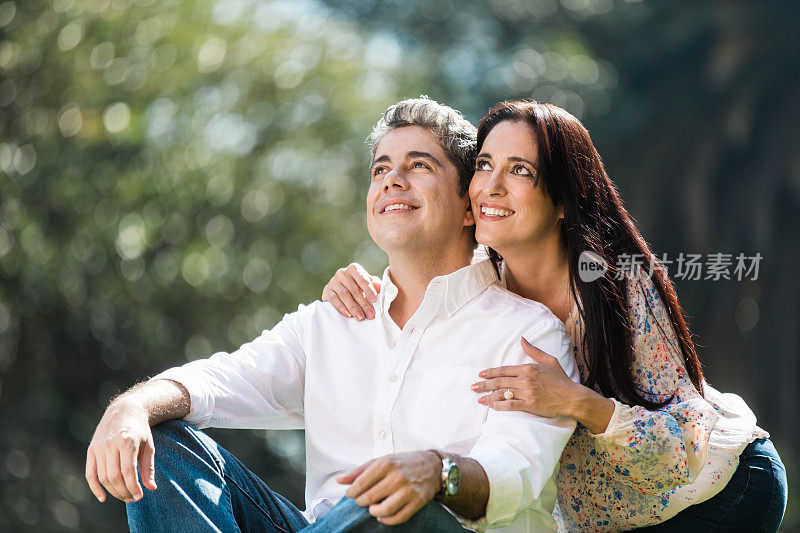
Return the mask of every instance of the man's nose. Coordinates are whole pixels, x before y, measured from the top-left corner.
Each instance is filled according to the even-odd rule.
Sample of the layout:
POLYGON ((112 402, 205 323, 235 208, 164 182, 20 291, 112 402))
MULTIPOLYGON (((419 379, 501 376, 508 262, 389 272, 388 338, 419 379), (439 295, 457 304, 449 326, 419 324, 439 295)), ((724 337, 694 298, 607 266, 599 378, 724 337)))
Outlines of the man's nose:
POLYGON ((387 191, 392 188, 404 190, 408 189, 408 182, 402 171, 399 171, 396 167, 387 173, 384 179, 384 190, 387 191))

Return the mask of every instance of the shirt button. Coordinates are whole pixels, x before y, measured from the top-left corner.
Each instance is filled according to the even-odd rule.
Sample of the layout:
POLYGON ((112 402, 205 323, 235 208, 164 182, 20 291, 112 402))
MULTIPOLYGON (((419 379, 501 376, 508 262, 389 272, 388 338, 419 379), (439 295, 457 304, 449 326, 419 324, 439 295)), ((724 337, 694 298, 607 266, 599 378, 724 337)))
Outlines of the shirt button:
POLYGON ((398 376, 396 375, 391 375, 388 379, 388 380, 390 383, 394 383, 398 380, 398 376))
POLYGON ((378 433, 378 437, 381 441, 382 440, 386 438, 387 434, 385 430, 380 430, 378 433))

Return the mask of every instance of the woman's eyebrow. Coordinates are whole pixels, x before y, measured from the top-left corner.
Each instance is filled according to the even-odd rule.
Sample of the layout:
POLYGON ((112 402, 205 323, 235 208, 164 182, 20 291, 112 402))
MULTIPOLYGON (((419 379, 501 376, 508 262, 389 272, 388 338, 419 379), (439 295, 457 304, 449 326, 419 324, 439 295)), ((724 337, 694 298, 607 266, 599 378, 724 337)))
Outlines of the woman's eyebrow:
POLYGON ((530 161, 524 158, 512 156, 512 157, 507 158, 511 161, 527 163, 529 165, 535 168, 536 168, 534 164, 530 161))

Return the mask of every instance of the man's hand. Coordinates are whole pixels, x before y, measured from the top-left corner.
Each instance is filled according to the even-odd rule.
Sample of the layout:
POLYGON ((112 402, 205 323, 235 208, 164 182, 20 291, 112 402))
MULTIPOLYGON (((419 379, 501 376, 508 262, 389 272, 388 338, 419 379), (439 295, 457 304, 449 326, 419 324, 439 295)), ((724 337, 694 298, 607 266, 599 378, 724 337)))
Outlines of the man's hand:
POLYGON ((101 503, 107 499, 103 487, 114 497, 128 503, 140 500, 144 495, 138 480, 136 465, 140 465, 144 486, 150 490, 156 490, 154 467, 154 457, 155 453, 152 434, 149 423, 147 410, 138 405, 120 398, 109 406, 97 427, 87 452, 86 471, 86 478, 93 493, 101 503))
POLYGON ((358 505, 364 507, 369 506, 369 513, 384 525, 397 525, 405 522, 431 501, 440 489, 441 459, 431 451, 414 452, 388 455, 368 462, 346 474, 336 478, 337 482, 351 485, 345 493, 347 497, 353 498, 358 505))

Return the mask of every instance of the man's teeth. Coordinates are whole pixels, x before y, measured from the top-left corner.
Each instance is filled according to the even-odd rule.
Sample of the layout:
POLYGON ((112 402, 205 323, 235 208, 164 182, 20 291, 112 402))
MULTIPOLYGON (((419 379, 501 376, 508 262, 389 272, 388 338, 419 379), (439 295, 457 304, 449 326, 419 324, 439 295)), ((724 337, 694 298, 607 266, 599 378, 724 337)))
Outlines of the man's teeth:
POLYGON ((415 208, 406 204, 391 204, 384 209, 384 212, 387 212, 399 210, 411 210, 415 208))
POLYGON ((511 215, 514 211, 487 207, 481 206, 481 213, 490 216, 507 216, 511 215))

